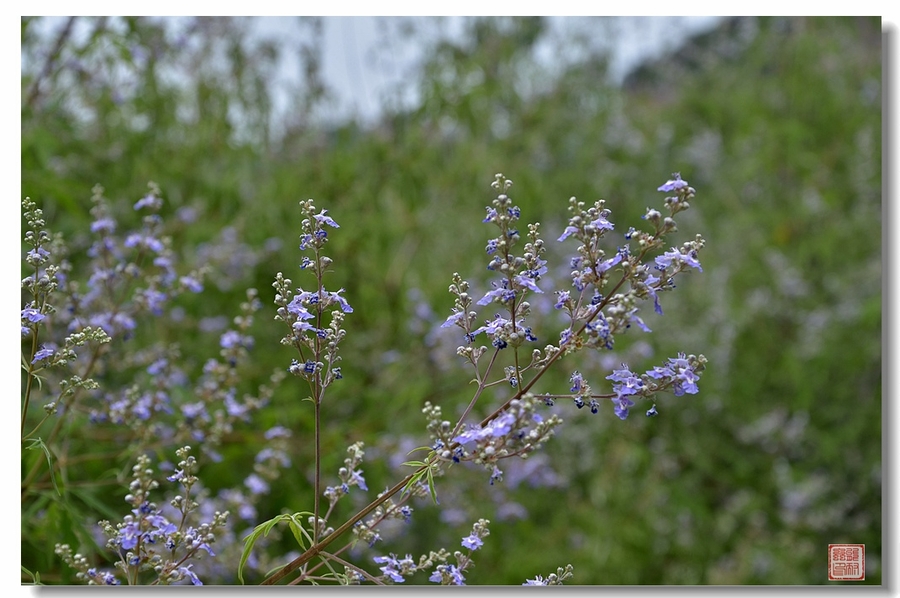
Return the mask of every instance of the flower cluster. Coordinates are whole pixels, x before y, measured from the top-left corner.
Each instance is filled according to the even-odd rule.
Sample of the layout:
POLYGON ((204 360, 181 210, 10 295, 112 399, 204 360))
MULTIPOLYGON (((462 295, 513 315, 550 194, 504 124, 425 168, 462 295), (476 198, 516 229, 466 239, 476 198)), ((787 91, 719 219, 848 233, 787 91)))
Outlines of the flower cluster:
MULTIPOLYGON (((170 482, 178 482, 185 491, 170 502, 179 515, 177 525, 164 515, 162 509, 149 499, 149 494, 160 485, 154 478, 149 457, 143 454, 133 468, 133 479, 125 500, 135 508, 116 525, 104 520, 98 524, 108 538, 107 545, 120 559, 114 564, 131 586, 142 581, 165 585, 188 581, 194 585, 203 585, 189 561, 201 558, 203 550, 210 558, 216 556, 210 545, 216 541, 216 532, 227 524, 228 512, 216 512, 210 521, 201 523, 195 527, 188 524, 199 504, 191 498, 191 489, 198 481, 195 475, 196 461, 190 454, 190 447, 184 447, 177 452, 181 460, 175 473, 166 479, 170 482)), ((101 571, 89 566, 86 558, 79 554, 73 554, 69 545, 57 544, 55 551, 69 565, 77 571, 76 575, 90 584, 118 585, 122 582, 111 572, 101 571)))
MULTIPOLYGON (((651 332, 640 312, 646 304, 662 316, 664 293, 674 290, 676 277, 702 268, 698 257, 706 242, 699 236, 679 246, 668 245, 666 237, 677 230, 675 215, 689 208, 696 191, 676 173, 657 190, 668 194, 661 210, 645 210, 646 231, 630 227, 616 244, 609 240, 618 230, 604 199, 589 206, 573 197, 569 201, 570 218, 556 241, 579 243, 568 264, 566 288, 552 289, 540 223, 520 226, 521 211, 509 195, 513 182, 499 173, 491 184, 497 193, 482 220, 496 231, 485 244, 490 288, 473 296, 469 282, 455 272, 449 289, 455 300, 450 314, 439 326, 461 332, 456 352, 471 372, 474 392, 455 420, 445 419, 436 399, 424 403, 429 441, 421 459, 402 464, 413 469, 340 524, 334 522, 342 497, 369 492, 363 467, 363 441, 352 442, 334 481, 327 485, 322 475, 322 405, 332 384, 342 378, 340 346, 346 337, 344 318, 354 312, 342 288, 329 290, 325 283, 334 261, 323 252, 338 223, 311 200, 301 201, 300 270, 313 281, 298 287, 280 272, 275 275, 275 320, 284 323, 281 344, 295 352, 254 395, 241 391, 241 367, 250 360, 255 341, 250 329, 261 302, 251 288, 232 326, 208 324, 218 337, 218 357, 206 360, 194 385, 177 345, 157 345, 124 353, 120 364, 135 370, 129 384, 95 393, 96 385, 86 374, 111 364, 99 347, 133 339, 142 320, 162 314, 181 292, 201 293, 206 266, 178 274, 175 255, 159 214, 164 202, 155 184, 133 207, 143 215, 140 228, 118 236, 119 224, 100 188, 95 188, 90 258, 92 273, 85 293, 77 289, 61 243, 45 230, 41 212, 29 199, 22 204, 31 230, 26 234, 28 276, 21 282, 28 295, 20 314, 28 374, 23 410, 23 438, 40 447, 42 440, 24 434, 32 379, 43 371, 84 361, 84 374, 59 380, 60 395, 45 407, 48 417, 74 404, 80 391, 93 400, 81 409, 92 423, 129 431, 134 446, 144 450, 158 442, 179 442, 178 461, 166 479, 181 489, 161 508, 150 496, 159 486, 146 453, 139 453, 126 499, 131 509, 119 522, 100 521, 107 546, 116 556, 114 572, 91 565, 89 558, 60 543, 55 552, 90 584, 201 584, 222 538, 224 553, 237 562, 239 580, 245 567, 268 572, 263 584, 273 584, 294 573, 294 581, 399 584, 422 572, 431 583, 462 586, 489 534, 489 520, 479 518, 454 552, 440 547, 416 558, 383 552, 363 567, 344 559, 391 541, 392 529, 408 529, 418 498, 438 502, 439 481, 458 463, 483 467, 492 486, 503 481, 506 465, 525 462, 564 424, 560 416, 546 409, 561 397, 597 415, 606 400, 623 421, 639 399, 652 399, 663 391, 678 396, 695 395, 707 358, 685 352, 638 374, 614 352, 617 337, 633 328, 651 332), (232 508, 244 525, 255 522, 261 500, 292 461, 289 446, 291 431, 279 424, 255 435, 266 442, 237 487, 210 491, 201 485, 189 442, 197 442, 206 457, 220 459, 217 447, 270 401, 276 387, 288 374, 305 382, 313 408, 314 445, 312 510, 281 514, 257 525, 245 538, 243 552, 235 556, 238 535, 228 521, 232 508), (607 357, 604 388, 590 384, 592 360, 569 372, 568 392, 551 393, 545 375, 555 363, 589 349, 607 357), (303 551, 290 553, 276 570, 268 556, 253 554, 279 538, 272 528, 284 521, 303 551), (537 297, 550 313, 561 314, 562 329, 540 330, 547 325, 533 315, 531 303, 537 297), (65 338, 41 338, 51 322, 63 324, 65 338), (57 310, 50 298, 62 292, 66 309, 57 310), (75 350, 88 346, 93 352, 86 360, 75 350), (341 538, 350 538, 342 548, 329 546, 341 538), (539 338, 552 342, 538 347, 539 338)), ((557 585, 572 578, 572 565, 526 581, 524 585, 557 585)), ((655 402, 646 416, 659 415, 655 402)))
POLYGON ((465 571, 475 565, 471 554, 483 546, 483 539, 490 534, 488 527, 490 521, 480 518, 473 526, 471 533, 462 539, 461 545, 466 551, 457 550, 452 553, 455 563, 449 563, 451 554, 443 548, 421 556, 417 561, 409 554, 402 558, 392 553, 386 556, 373 557, 374 562, 381 566, 382 575, 374 581, 394 583, 404 583, 406 579, 419 571, 433 570, 428 580, 442 585, 465 585, 465 571))

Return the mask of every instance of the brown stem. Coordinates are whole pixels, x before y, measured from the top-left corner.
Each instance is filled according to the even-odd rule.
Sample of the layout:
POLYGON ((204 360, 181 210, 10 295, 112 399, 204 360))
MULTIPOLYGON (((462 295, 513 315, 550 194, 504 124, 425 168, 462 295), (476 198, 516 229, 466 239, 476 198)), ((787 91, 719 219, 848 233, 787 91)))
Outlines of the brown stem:
POLYGON ((260 585, 272 585, 299 568, 321 553, 324 549, 344 533, 395 494, 400 491, 418 474, 430 467, 430 463, 420 467, 414 472, 410 474, 364 508, 329 535, 308 549, 302 554, 263 581, 260 585))

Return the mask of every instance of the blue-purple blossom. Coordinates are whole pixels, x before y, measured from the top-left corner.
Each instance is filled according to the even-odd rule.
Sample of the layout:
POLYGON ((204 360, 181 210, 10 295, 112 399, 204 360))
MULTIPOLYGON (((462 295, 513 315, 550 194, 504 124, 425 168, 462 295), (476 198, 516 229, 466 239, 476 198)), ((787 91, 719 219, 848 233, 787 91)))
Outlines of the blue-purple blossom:
POLYGON ((689 394, 695 394, 699 391, 696 382, 699 377, 693 370, 685 357, 684 353, 679 353, 677 358, 669 358, 669 367, 674 371, 676 380, 672 390, 676 396, 681 396, 686 393, 689 394))
POLYGON ((355 484, 364 491, 368 491, 364 477, 362 475, 362 470, 351 471, 349 483, 355 484))
POLYGON ((50 256, 50 252, 42 247, 34 248, 27 252, 27 257, 28 263, 34 265, 35 263, 39 264, 43 264, 50 256))
POLYGON ((508 434, 517 419, 513 413, 506 412, 496 418, 481 428, 474 426, 453 438, 454 442, 464 445, 472 442, 476 442, 487 438, 498 437, 508 434))
POLYGON ((40 311, 32 307, 26 307, 21 312, 21 316, 22 320, 26 320, 32 323, 38 323, 45 319, 46 315, 41 313, 40 311))
POLYGON ((100 218, 91 223, 90 229, 92 233, 96 233, 100 232, 110 234, 114 232, 116 227, 116 222, 112 218, 104 217, 105 218, 100 218))
POLYGON ((681 189, 687 188, 689 186, 687 182, 682 180, 681 179, 680 173, 674 173, 673 178, 669 180, 658 188, 658 191, 667 192, 677 191, 681 189))
POLYGON ((220 346, 224 349, 229 349, 243 345, 244 339, 237 331, 229 330, 221 335, 220 340, 220 346))
POLYGON ((256 473, 252 473, 244 480, 244 484, 253 495, 259 495, 267 493, 269 490, 269 484, 256 473))
POLYGON ((454 312, 449 316, 441 326, 441 328, 445 328, 450 327, 457 324, 461 322, 466 315, 465 311, 456 311, 454 308, 454 312))
MULTIPOLYGON (((198 536, 198 532, 193 527, 189 527, 184 534, 184 540, 189 550, 196 550, 203 549, 211 556, 215 556, 215 555, 208 543, 201 540, 198 536)), ((173 524, 170 533, 178 530, 173 524)))
POLYGON ((654 309, 658 315, 662 315, 663 311, 660 305, 656 286, 653 286, 660 281, 660 278, 653 275, 648 275, 644 282, 647 293, 654 299, 654 309))
POLYGON ((509 324, 509 320, 504 318, 497 313, 495 319, 490 321, 486 321, 485 325, 471 332, 470 336, 474 339, 477 334, 484 332, 489 335, 493 335, 503 330, 506 325, 509 324))
POLYGON ((448 564, 444 565, 438 565, 435 570, 429 578, 429 581, 436 583, 442 583, 444 573, 448 576, 451 585, 465 585, 465 579, 461 572, 456 565, 448 564))
POLYGON ((622 368, 614 371, 607 379, 614 381, 613 390, 617 396, 612 400, 614 404, 614 412, 622 420, 626 419, 628 415, 628 408, 635 404, 628 397, 640 393, 643 389, 643 382, 640 377, 630 371, 627 364, 622 364, 622 368))
POLYGON ((320 213, 321 214, 313 215, 318 224, 325 224, 332 227, 337 228, 341 227, 329 216, 327 216, 327 210, 322 209, 320 213))
POLYGON ((526 586, 547 586, 547 581, 543 579, 542 575, 537 575, 534 579, 528 580, 521 585, 526 586))
POLYGON ((161 315, 163 311, 162 308, 167 299, 167 295, 155 289, 146 289, 141 293, 147 304, 148 309, 155 315, 161 315))
POLYGON ((677 261, 697 269, 701 272, 703 271, 701 265, 697 259, 695 250, 688 253, 683 253, 675 249, 666 252, 661 256, 655 257, 656 269, 663 271, 677 261))
POLYGON ((256 455, 255 460, 258 463, 262 463, 266 461, 271 460, 279 462, 282 467, 289 467, 291 462, 287 454, 282 451, 268 447, 263 449, 256 455))
POLYGON ((496 282, 492 283, 495 289, 486 293, 480 300, 475 303, 482 306, 487 305, 496 300, 500 303, 507 303, 511 301, 515 298, 515 291, 509 289, 509 283, 507 279, 502 279, 500 282, 500 286, 498 288, 496 282))
POLYGON ((190 291, 194 293, 199 293, 203 291, 203 287, 202 283, 195 278, 190 276, 181 276, 179 281, 183 287, 190 291))
POLYGON ((477 550, 483 545, 483 541, 473 532, 472 534, 463 538, 461 544, 464 547, 471 550, 477 550))
POLYGON ((124 243, 125 247, 141 247, 149 249, 158 254, 164 250, 164 246, 161 241, 150 235, 144 235, 136 233, 132 233, 125 239, 124 243))
POLYGON ((344 313, 352 313, 353 309, 347 302, 344 298, 340 296, 340 293, 344 292, 344 288, 342 288, 335 292, 330 292, 326 293, 331 302, 337 302, 344 313))
POLYGON ((524 275, 516 275, 513 279, 518 286, 526 288, 534 292, 539 293, 544 293, 535 283, 532 277, 524 275))
POLYGON ((562 242, 571 235, 578 232, 578 228, 574 226, 568 225, 564 230, 563 234, 558 238, 558 242, 562 242))
POLYGON ((627 246, 618 250, 615 256, 604 261, 598 263, 595 269, 598 275, 609 270, 622 262, 623 258, 627 257, 629 252, 627 246))
POLYGON ((134 210, 139 210, 145 207, 148 207, 155 210, 159 209, 162 205, 162 200, 154 194, 150 193, 136 202, 134 205, 134 210))
POLYGON ((291 431, 283 426, 278 425, 273 427, 266 431, 264 435, 265 439, 270 440, 276 438, 287 438, 291 436, 291 431))
POLYGON ((182 413, 187 420, 190 421, 200 417, 205 420, 207 420, 209 416, 206 412, 206 405, 203 401, 199 401, 195 403, 182 404, 181 409, 182 413))
POLYGON ((300 236, 301 241, 299 247, 300 250, 305 250, 313 243, 314 239, 313 235, 309 234, 305 234, 300 236))
POLYGON ((606 217, 609 215, 609 210, 603 210, 600 214, 597 219, 591 221, 590 225, 596 229, 601 231, 604 230, 614 230, 614 224, 608 221, 606 217))
POLYGON ((120 581, 110 572, 99 572, 94 568, 89 568, 87 571, 87 575, 93 579, 98 578, 98 576, 104 585, 120 585, 120 581))
POLYGON ((414 570, 415 566, 413 561, 411 555, 407 555, 402 561, 398 561, 395 555, 391 552, 390 556, 384 556, 372 557, 376 563, 385 563, 385 566, 380 567, 383 573, 396 583, 402 583, 406 581, 401 574, 404 565, 408 568, 414 570))
POLYGON ((181 575, 190 579, 193 585, 203 585, 203 583, 191 569, 193 565, 189 563, 189 565, 177 568, 177 572, 181 575))
POLYGON ((574 393, 580 393, 582 389, 584 381, 582 376, 579 371, 574 371, 571 376, 570 380, 572 384, 570 391, 574 393))
POLYGON ((33 364, 44 359, 46 359, 53 356, 54 352, 54 348, 49 348, 42 346, 35 354, 31 362, 33 364))
POLYGON ((640 317, 636 315, 639 310, 638 308, 634 308, 628 312, 629 322, 635 323, 643 331, 648 333, 653 332, 644 322, 640 317))

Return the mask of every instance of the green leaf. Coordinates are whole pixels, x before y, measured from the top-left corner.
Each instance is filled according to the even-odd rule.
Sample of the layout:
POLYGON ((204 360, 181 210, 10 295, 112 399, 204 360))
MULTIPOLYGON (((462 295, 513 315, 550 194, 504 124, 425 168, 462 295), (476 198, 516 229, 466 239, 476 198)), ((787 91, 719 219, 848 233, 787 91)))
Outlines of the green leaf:
MULTIPOLYGON (((239 563, 238 572, 238 578, 242 585, 244 584, 243 575, 243 568, 247 561, 254 545, 261 536, 267 536, 274 526, 284 521, 288 521, 292 531, 300 544, 304 546, 293 526, 297 524, 296 517, 312 514, 305 511, 293 514, 285 514, 279 515, 272 519, 257 525, 254 529, 244 540, 244 546, 239 563)), ((299 526, 302 533, 302 526, 299 526)))
POLYGON ((21 566, 22 572, 31 577, 33 585, 43 585, 40 580, 40 576, 39 572, 33 573, 23 566, 21 566))
POLYGON ((49 448, 45 445, 40 437, 33 439, 29 439, 25 448, 28 450, 34 450, 40 448, 46 455, 47 459, 51 482, 58 495, 62 497, 62 493, 59 488, 53 470, 52 456, 49 448))

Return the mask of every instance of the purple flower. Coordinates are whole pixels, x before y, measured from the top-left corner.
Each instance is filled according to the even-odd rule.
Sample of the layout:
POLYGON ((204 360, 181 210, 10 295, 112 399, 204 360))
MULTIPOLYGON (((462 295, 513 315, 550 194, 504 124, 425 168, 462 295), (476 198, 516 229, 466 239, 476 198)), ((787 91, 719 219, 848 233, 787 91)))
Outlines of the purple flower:
POLYGON ((147 304, 148 309, 155 315, 162 315, 162 308, 167 298, 166 294, 154 289, 147 289, 142 292, 143 297, 147 304))
POLYGON ((181 406, 182 413, 187 420, 192 420, 201 417, 205 420, 209 418, 207 417, 205 403, 201 401, 195 403, 185 404, 181 406))
POLYGON ((49 251, 42 247, 38 247, 31 250, 27 253, 27 258, 29 259, 29 263, 33 264, 36 263, 43 264, 47 259, 51 255, 49 251))
POLYGON ((462 546, 471 550, 477 550, 483 545, 483 541, 474 533, 462 539, 462 546))
POLYGON ((330 301, 338 303, 341 309, 345 313, 353 313, 353 308, 348 304, 344 298, 339 295, 341 293, 345 291, 342 287, 339 291, 326 293, 330 301))
POLYGON ((287 438, 291 436, 290 430, 282 426, 274 426, 265 432, 264 437, 268 440, 280 437, 287 438))
POLYGON ((481 428, 474 426, 453 438, 454 442, 465 445, 471 442, 475 442, 492 437, 496 438, 509 433, 515 423, 516 419, 514 414, 506 412, 487 424, 481 428))
POLYGON ((134 205, 134 210, 139 210, 145 207, 148 207, 152 209, 157 210, 162 206, 162 200, 156 196, 154 194, 150 193, 136 202, 134 205))
POLYGON ((136 233, 131 233, 125 240, 124 245, 129 248, 136 247, 144 247, 158 253, 162 252, 165 246, 157 239, 149 235, 143 235, 136 233))
POLYGON ((696 252, 692 251, 688 254, 682 253, 676 249, 665 252, 662 256, 657 256, 655 259, 657 269, 663 271, 674 263, 681 262, 702 272, 702 268, 696 257, 696 252))
POLYGON ((44 359, 46 359, 53 356, 54 353, 54 349, 41 346, 43 347, 35 353, 34 357, 31 362, 33 364, 44 359))
POLYGON ((377 563, 386 563, 386 565, 380 568, 383 573, 389 577, 396 583, 402 583, 406 581, 400 573, 401 566, 393 553, 389 556, 385 556, 373 557, 373 560, 377 563))
POLYGON ((525 586, 543 586, 547 585, 547 583, 540 574, 533 579, 527 580, 521 585, 525 586))
POLYGON ((654 299, 654 309, 658 315, 662 315, 663 311, 659 302, 657 291, 657 287, 653 286, 660 281, 660 278, 649 274, 644 282, 648 293, 654 299))
POLYGON ((584 382, 582 375, 578 371, 574 371, 570 378, 572 385, 570 391, 574 393, 580 393, 584 382))
POLYGON ((436 583, 443 583, 445 574, 447 575, 449 583, 452 585, 465 585, 465 580, 460 570, 454 565, 448 564, 446 565, 438 565, 435 570, 429 578, 429 581, 436 583))
POLYGON ((683 353, 679 353, 677 358, 669 358, 669 367, 674 371, 676 380, 673 391, 676 396, 681 396, 686 393, 689 394, 695 394, 699 391, 696 382, 699 377, 693 370, 683 353))
POLYGON ((558 242, 562 242, 571 235, 578 232, 578 228, 570 225, 566 227, 566 228, 562 234, 558 239, 558 242))
POLYGON ((492 283, 495 289, 486 293, 476 304, 482 306, 487 305, 496 300, 500 303, 507 303, 515 298, 515 292, 508 288, 508 279, 501 279, 499 288, 496 283, 492 283))
POLYGON ((21 316, 22 320, 26 320, 32 323, 36 323, 40 322, 46 318, 46 316, 36 309, 32 307, 27 307, 21 311, 21 316))
POLYGON ((116 227, 116 222, 112 218, 104 217, 92 222, 90 229, 92 233, 102 232, 110 234, 114 232, 116 227))
POLYGON ((327 216, 327 210, 322 209, 319 215, 313 215, 318 224, 325 224, 332 227, 336 228, 340 227, 331 217, 327 216))
POLYGON ((245 486, 250 490, 251 494, 255 495, 266 494, 269 490, 269 486, 258 474, 252 473, 244 481, 245 486))
POLYGON ((228 330, 220 336, 220 346, 224 349, 228 349, 236 347, 241 345, 242 338, 240 334, 236 331, 232 330, 228 330))
POLYGON ((599 263, 596 268, 596 272, 599 274, 604 272, 612 268, 622 262, 623 258, 627 257, 629 253, 627 246, 626 247, 620 248, 615 256, 599 263))
POLYGON ((612 371, 614 372, 606 378, 617 383, 613 385, 613 389, 618 395, 623 396, 637 394, 643 387, 643 383, 639 377, 631 371, 626 364, 622 364, 622 369, 612 371))
POLYGON ((524 287, 534 292, 539 293, 544 293, 534 282, 532 278, 524 275, 516 275, 513 279, 515 283, 521 287, 524 287))
POLYGON ((177 572, 181 574, 182 576, 190 579, 193 585, 203 585, 203 583, 191 569, 193 564, 177 568, 177 572))
POLYGON ((597 219, 589 224, 598 230, 614 230, 614 224, 608 221, 605 217, 609 215, 609 210, 603 210, 597 219))
POLYGON ((125 526, 122 527, 118 532, 117 540, 120 546, 125 550, 130 550, 136 546, 141 535, 140 525, 129 516, 125 526))
POLYGON ((658 191, 667 192, 677 191, 681 189, 687 188, 689 186, 687 182, 682 180, 681 179, 680 173, 674 173, 673 178, 669 180, 664 184, 658 187, 658 191))
POLYGON ((202 283, 195 278, 190 276, 181 276, 179 281, 183 287, 190 291, 194 293, 199 293, 203 291, 203 287, 202 283))
POLYGON ((614 406, 614 412, 620 419, 625 420, 629 413, 628 408, 634 405, 634 402, 624 397, 622 397, 613 400, 614 406))
POLYGON ((454 311, 446 320, 441 326, 441 328, 445 328, 450 327, 459 323, 466 315, 466 313, 462 311, 454 311))
POLYGON ((638 308, 633 308, 629 313, 629 320, 634 323, 645 332, 651 333, 652 331, 636 313, 638 312, 638 308))
POLYGON ((368 491, 364 477, 362 475, 362 470, 356 470, 351 473, 349 483, 351 484, 355 484, 364 491, 368 491))

